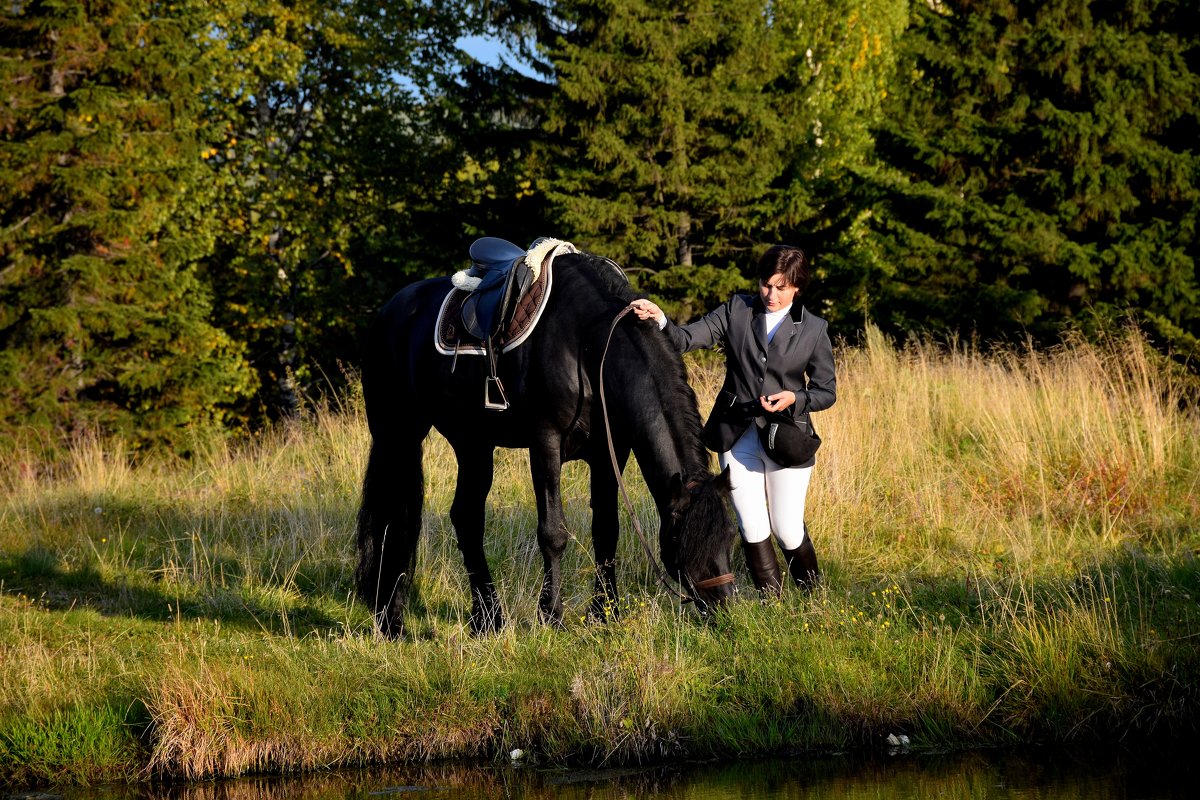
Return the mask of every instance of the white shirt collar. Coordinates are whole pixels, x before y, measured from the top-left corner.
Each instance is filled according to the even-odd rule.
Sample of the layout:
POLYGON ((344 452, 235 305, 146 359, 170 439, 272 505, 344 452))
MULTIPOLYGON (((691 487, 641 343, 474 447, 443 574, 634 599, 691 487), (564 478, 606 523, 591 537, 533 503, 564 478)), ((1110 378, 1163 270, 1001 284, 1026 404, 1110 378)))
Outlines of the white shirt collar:
POLYGON ((766 314, 769 322, 773 322, 778 320, 785 315, 789 314, 793 304, 789 304, 789 305, 777 311, 767 311, 766 314))
POLYGON ((788 307, 772 312, 768 311, 765 316, 765 320, 768 342, 772 341, 775 333, 789 315, 792 306, 790 303, 788 307))

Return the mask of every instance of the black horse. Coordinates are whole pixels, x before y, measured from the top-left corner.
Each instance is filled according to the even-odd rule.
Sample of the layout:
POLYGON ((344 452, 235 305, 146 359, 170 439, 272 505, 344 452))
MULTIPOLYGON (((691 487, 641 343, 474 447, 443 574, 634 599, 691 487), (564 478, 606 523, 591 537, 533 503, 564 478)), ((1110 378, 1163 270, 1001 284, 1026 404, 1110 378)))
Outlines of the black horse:
POLYGON ((613 320, 635 296, 619 267, 607 259, 584 253, 563 253, 552 262, 553 287, 536 328, 522 345, 498 357, 497 372, 511 405, 505 411, 485 409, 482 400, 488 371, 486 357, 443 355, 435 345, 435 326, 440 306, 452 287, 450 278, 429 279, 406 286, 386 304, 372 324, 361 371, 371 443, 358 520, 357 590, 387 637, 403 636, 403 616, 421 525, 423 494, 422 444, 432 425, 447 439, 457 457, 457 484, 450 514, 472 589, 471 625, 475 633, 495 631, 504 621, 484 550, 485 504, 493 479, 493 452, 496 447, 528 448, 538 515, 537 537, 545 565, 538 617, 555 625, 562 619, 560 560, 568 541, 560 495, 561 464, 579 458, 590 466, 593 548, 598 569, 589 614, 603 619, 605 608, 616 610, 615 559, 619 529, 616 479, 608 448, 598 386, 601 354, 612 331, 604 365, 605 399, 616 457, 622 469, 632 449, 660 514, 659 546, 664 567, 702 607, 723 604, 732 594, 729 556, 735 530, 728 509, 728 474, 713 475, 700 437, 701 421, 681 358, 655 326, 630 316, 613 330, 613 320))

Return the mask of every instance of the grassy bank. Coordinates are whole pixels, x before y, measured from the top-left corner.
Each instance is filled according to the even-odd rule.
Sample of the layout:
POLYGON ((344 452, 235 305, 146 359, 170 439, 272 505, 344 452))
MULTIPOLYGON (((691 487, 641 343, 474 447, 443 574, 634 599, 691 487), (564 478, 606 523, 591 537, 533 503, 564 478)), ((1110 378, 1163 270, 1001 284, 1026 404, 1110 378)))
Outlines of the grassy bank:
MULTIPOLYGON (((444 757, 498 757, 517 747, 544 762, 637 762, 675 755, 722 756, 797 748, 881 747, 888 733, 906 734, 914 747, 1146 737, 1195 730, 1200 722, 1200 427, 1186 387, 1135 338, 1040 353, 894 346, 873 336, 864 346, 839 350, 839 403, 817 419, 825 441, 810 495, 810 526, 828 578, 821 592, 764 606, 745 596, 724 616, 703 624, 659 589, 634 536, 622 540, 621 620, 601 626, 582 621, 592 576, 584 468, 572 464, 563 486, 573 541, 567 555, 567 630, 549 631, 535 624, 540 565, 524 454, 500 450, 490 508, 489 554, 512 625, 492 639, 470 638, 466 587, 447 514, 454 482, 451 453, 437 436, 427 444, 427 504, 408 642, 379 642, 363 607, 352 601, 353 523, 367 437, 359 406, 315 409, 302 421, 236 447, 200 443, 187 463, 139 462, 112 442, 80 441, 70 462, 48 472, 36 450, 21 450, 3 466, 0 517, 0 780, 10 784, 214 776, 444 757)), ((712 366, 694 363, 694 380, 706 409, 717 380, 712 366)), ((635 488, 639 516, 652 528, 657 519, 645 490, 635 488)), ((750 585, 736 552, 739 585, 750 585)))

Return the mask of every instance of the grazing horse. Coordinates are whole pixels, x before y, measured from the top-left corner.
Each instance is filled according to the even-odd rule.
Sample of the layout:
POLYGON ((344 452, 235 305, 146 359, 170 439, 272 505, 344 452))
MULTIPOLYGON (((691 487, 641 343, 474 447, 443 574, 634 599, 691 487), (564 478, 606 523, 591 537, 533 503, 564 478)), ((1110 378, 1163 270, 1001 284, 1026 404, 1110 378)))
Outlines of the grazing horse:
POLYGON ((605 430, 610 431, 616 460, 622 470, 632 450, 660 515, 659 546, 663 565, 701 609, 725 603, 732 595, 729 554, 735 531, 728 507, 728 474, 713 475, 700 437, 701 421, 681 358, 657 327, 632 317, 614 327, 614 320, 635 296, 619 267, 608 259, 576 251, 570 248, 547 264, 553 283, 536 326, 520 346, 496 355, 494 373, 503 384, 508 408, 486 408, 482 400, 489 375, 489 357, 445 355, 436 343, 438 312, 453 287, 450 277, 422 280, 402 289, 382 309, 371 326, 361 373, 371 442, 358 519, 357 590, 385 637, 403 636, 403 613, 421 527, 423 492, 422 443, 433 426, 449 441, 457 460, 457 483, 450 514, 472 590, 471 627, 476 634, 495 631, 504 624, 501 607, 484 552, 485 504, 493 479, 493 454, 495 447, 528 448, 538 516, 537 537, 545 568, 539 600, 539 619, 561 625, 563 611, 560 561, 568 541, 560 491, 560 472, 565 461, 582 459, 590 466, 593 547, 597 572, 589 614, 600 619, 616 607, 615 557, 619 530, 617 480, 605 430), (606 413, 602 413, 598 381, 603 353, 606 413))

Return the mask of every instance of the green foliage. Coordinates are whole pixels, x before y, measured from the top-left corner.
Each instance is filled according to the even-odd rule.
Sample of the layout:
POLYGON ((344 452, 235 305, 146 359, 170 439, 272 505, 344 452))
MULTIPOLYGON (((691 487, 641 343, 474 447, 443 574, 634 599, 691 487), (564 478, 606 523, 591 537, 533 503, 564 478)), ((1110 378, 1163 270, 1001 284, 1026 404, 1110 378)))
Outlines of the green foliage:
POLYGON ((210 209, 219 235, 215 253, 204 263, 204 274, 216 293, 215 320, 245 346, 265 390, 243 412, 251 418, 296 411, 300 395, 340 377, 340 362, 357 355, 356 332, 397 283, 422 275, 419 246, 404 246, 414 238, 413 200, 430 184, 425 154, 432 141, 418 92, 451 68, 446 56, 463 21, 455 3, 397 4, 363 0, 284 2, 273 0, 232 0, 215 5, 204 43, 205 60, 216 79, 205 90, 208 119, 223 135, 206 154, 219 190, 210 209))
POLYGON ((566 226, 595 248, 640 271, 682 267, 642 283, 662 296, 672 312, 689 316, 726 298, 730 287, 746 285, 758 250, 777 241, 818 242, 821 230, 837 222, 837 188, 847 167, 861 162, 868 143, 865 124, 878 109, 891 68, 894 41, 904 23, 904 3, 890 0, 865 3, 746 0, 732 3, 584 2, 556 5, 567 31, 546 44, 559 84, 546 116, 553 143, 547 193, 566 226))
POLYGON ((187 211, 205 176, 200 155, 205 136, 197 87, 205 83, 193 34, 201 4, 184 2, 168 7, 136 0, 90 4, 62 1, 16 5, 0 19, 0 82, 6 93, 0 112, 0 248, 4 258, 0 289, 0 426, 10 430, 27 425, 67 434, 91 430, 115 431, 142 443, 178 443, 190 429, 223 423, 228 405, 253 392, 254 380, 242 363, 240 348, 208 320, 209 298, 192 265, 210 249, 211 236, 187 211))
POLYGON ((723 269, 705 265, 695 266, 672 266, 654 271, 635 272, 631 277, 636 287, 660 300, 665 311, 676 319, 685 321, 702 315, 735 293, 756 291, 755 281, 746 277, 738 267, 732 265, 723 269))
POLYGON ((891 329, 973 329, 986 336, 1022 331, 1051 336, 1068 320, 1133 308, 1168 341, 1194 348, 1200 327, 1200 290, 1196 270, 1197 200, 1200 196, 1200 78, 1195 10, 1174 0, 1143 0, 1134 3, 986 0, 914 4, 914 24, 904 38, 903 69, 877 137, 878 169, 865 172, 868 195, 864 215, 874 240, 860 250, 859 273, 847 272, 838 286, 846 301, 891 329))
POLYGON ((470 243, 479 236, 496 235, 526 246, 540 236, 568 238, 563 230, 550 225, 545 193, 539 184, 541 169, 533 148, 541 136, 542 100, 552 87, 505 66, 493 67, 476 62, 464 53, 461 68, 443 81, 435 104, 424 117, 430 126, 430 137, 420 156, 437 181, 427 181, 411 201, 414 229, 410 247, 424 263, 427 274, 444 274, 450 266, 461 267, 470 243))
POLYGON ((406 281, 459 269, 474 237, 497 234, 521 244, 549 234, 611 257, 678 319, 689 319, 751 285, 751 266, 766 244, 800 244, 814 256, 815 280, 804 301, 843 331, 873 322, 890 331, 969 331, 988 337, 1027 331, 1053 342, 1066 324, 1096 333, 1130 308, 1160 345, 1200 356, 1200 280, 1196 275, 1200 112, 1196 15, 1180 0, 1014 2, 1010 0, 733 0, 573 0, 569 2, 450 0, 396 4, 378 0, 48 1, 6 5, 0 29, 0 429, 49 439, 97 431, 175 447, 198 430, 254 426, 343 381, 343 367, 357 361, 359 333, 376 308, 406 281), (462 34, 486 32, 506 42, 535 76, 477 63, 458 48, 462 34))
POLYGON ((549 198, 561 206, 564 224, 606 254, 630 266, 692 265, 694 257, 711 261, 735 251, 747 227, 750 209, 759 203, 779 168, 786 123, 762 97, 781 72, 772 28, 761 1, 745 0, 730 3, 586 2, 559 4, 556 8, 569 29, 549 46, 559 86, 548 111, 547 128, 565 144, 552 163, 549 198))
POLYGON ((14 784, 43 782, 47 780, 65 784, 89 784, 105 781, 118 781, 134 773, 144 756, 139 747, 129 709, 112 704, 91 705, 80 703, 73 706, 34 716, 0 716, 0 763, 8 765, 6 778, 14 784))
POLYGON ((759 223, 764 241, 790 243, 804 247, 814 262, 813 280, 803 302, 844 330, 849 302, 842 289, 847 264, 869 240, 863 225, 864 212, 853 176, 872 165, 873 130, 894 83, 899 41, 908 23, 908 0, 836 0, 832 2, 794 0, 776 4, 782 28, 789 33, 782 45, 788 62, 784 78, 775 88, 776 102, 790 114, 790 140, 786 168, 777 180, 778 189, 759 223))

